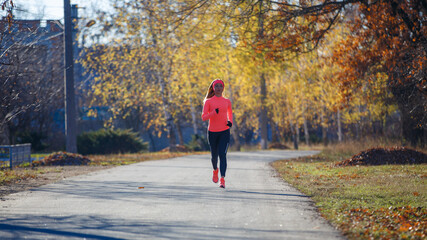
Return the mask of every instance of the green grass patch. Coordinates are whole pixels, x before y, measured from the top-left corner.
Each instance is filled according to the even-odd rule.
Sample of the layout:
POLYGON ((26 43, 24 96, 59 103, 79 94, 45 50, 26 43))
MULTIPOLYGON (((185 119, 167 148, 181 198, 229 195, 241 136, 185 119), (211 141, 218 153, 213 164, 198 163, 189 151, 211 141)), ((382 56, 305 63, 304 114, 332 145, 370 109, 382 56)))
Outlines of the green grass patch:
POLYGON ((31 158, 33 158, 37 161, 38 160, 44 159, 43 158, 50 155, 50 153, 33 153, 35 154, 31 154, 31 158))
POLYGON ((337 167, 333 164, 352 155, 351 151, 349 154, 325 151, 318 156, 279 161, 272 164, 286 181, 307 195, 311 197, 323 216, 342 231, 350 239, 425 239, 427 235, 427 164, 413 165, 352 166, 348 167, 337 167))

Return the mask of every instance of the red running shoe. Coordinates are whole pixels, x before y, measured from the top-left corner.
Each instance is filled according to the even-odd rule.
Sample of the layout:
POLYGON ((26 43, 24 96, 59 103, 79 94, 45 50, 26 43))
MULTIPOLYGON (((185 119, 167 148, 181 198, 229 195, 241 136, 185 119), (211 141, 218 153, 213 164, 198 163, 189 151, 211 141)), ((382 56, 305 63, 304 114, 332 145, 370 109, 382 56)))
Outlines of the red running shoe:
POLYGON ((213 174, 212 181, 215 183, 219 182, 218 181, 218 169, 219 171, 218 167, 216 170, 213 170, 213 174))
POLYGON ((225 181, 224 177, 221 177, 220 181, 220 185, 218 185, 222 188, 225 188, 225 181))

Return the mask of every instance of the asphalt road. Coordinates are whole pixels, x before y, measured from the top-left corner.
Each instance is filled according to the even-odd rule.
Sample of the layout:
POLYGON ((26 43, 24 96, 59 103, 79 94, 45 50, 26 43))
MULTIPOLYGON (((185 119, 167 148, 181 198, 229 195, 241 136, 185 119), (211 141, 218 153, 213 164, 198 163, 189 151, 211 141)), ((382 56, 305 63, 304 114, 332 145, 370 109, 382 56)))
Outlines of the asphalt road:
POLYGON ((211 181, 211 163, 208 155, 196 155, 164 160, 146 162, 109 169, 67 179, 55 184, 46 185, 29 191, 10 195, 0 202, 0 239, 230 239, 344 239, 339 233, 319 216, 309 198, 288 185, 278 177, 268 163, 275 160, 315 154, 309 151, 267 151, 263 152, 229 152, 228 157, 228 167, 225 190, 211 181))

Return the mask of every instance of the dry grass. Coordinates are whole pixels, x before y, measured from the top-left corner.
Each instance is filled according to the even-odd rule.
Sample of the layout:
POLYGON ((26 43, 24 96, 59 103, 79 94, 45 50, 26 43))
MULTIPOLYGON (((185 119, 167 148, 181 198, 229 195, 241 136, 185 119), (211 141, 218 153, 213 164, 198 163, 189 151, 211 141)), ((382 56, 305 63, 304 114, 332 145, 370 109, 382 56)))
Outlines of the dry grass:
POLYGON ((58 171, 51 168, 43 169, 35 169, 26 167, 24 168, 15 168, 12 170, 8 168, 7 168, 0 170, 0 185, 4 185, 9 183, 13 183, 27 180, 31 179, 35 179, 41 174, 45 174, 43 173, 49 172, 58 171))
MULTIPOLYGON (((87 168, 99 166, 113 166, 124 165, 151 160, 155 160, 171 158, 183 156, 193 154, 200 154, 198 153, 167 152, 156 152, 154 153, 126 154, 100 155, 96 155, 88 156, 91 161, 90 166, 75 166, 73 169, 74 172, 78 172, 78 168, 81 168, 81 173, 87 173, 87 168)), ((0 185, 5 185, 5 184, 21 182, 32 179, 36 179, 43 174, 48 173, 53 171, 59 173, 63 171, 66 171, 71 168, 55 168, 44 166, 31 167, 29 164, 25 164, 11 170, 7 168, 0 169, 0 185)), ((94 170, 103 168, 93 168, 96 169, 94 170)))
MULTIPOLYGON (((383 147, 388 148, 398 146, 402 146, 401 142, 396 140, 389 140, 382 138, 375 139, 371 138, 366 138, 360 141, 352 140, 347 141, 340 143, 332 144, 327 146, 322 149, 324 154, 332 156, 332 157, 336 155, 339 156, 351 156, 367 149, 378 147, 383 147)), ((427 153, 427 148, 416 148, 415 150, 427 153)))
POLYGON ((100 166, 117 165, 126 165, 145 161, 154 160, 165 159, 179 157, 187 155, 204 154, 208 152, 196 152, 198 153, 192 152, 189 153, 185 152, 153 152, 151 153, 127 154, 122 154, 100 155, 89 155, 88 157, 91 161, 90 165, 100 166))

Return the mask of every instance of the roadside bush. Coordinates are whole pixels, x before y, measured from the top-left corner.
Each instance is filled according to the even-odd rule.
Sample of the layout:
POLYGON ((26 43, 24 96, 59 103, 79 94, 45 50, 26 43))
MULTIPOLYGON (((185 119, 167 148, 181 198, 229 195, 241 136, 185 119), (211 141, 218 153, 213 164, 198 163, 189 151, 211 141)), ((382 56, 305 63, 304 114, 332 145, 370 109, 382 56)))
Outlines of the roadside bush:
POLYGON ((192 139, 191 140, 187 145, 188 148, 192 151, 207 151, 210 149, 206 138, 203 138, 196 134, 197 135, 192 135, 192 139))
POLYGON ((268 149, 290 149, 289 147, 284 144, 283 144, 279 142, 273 142, 269 144, 268 149))
POLYGON ((143 151, 148 149, 148 144, 141 141, 137 134, 128 130, 118 130, 102 129, 97 131, 87 132, 80 134, 77 138, 77 144, 78 152, 83 155, 92 154, 106 154, 129 153, 134 153, 143 151))
POLYGON ((45 149, 50 146, 44 142, 47 138, 45 134, 39 132, 29 131, 20 131, 16 133, 16 143, 18 144, 31 143, 31 147, 33 151, 38 152, 45 150, 45 149))

